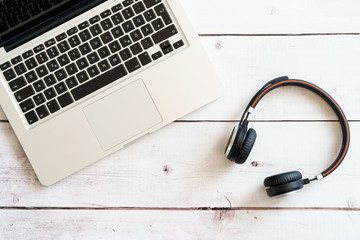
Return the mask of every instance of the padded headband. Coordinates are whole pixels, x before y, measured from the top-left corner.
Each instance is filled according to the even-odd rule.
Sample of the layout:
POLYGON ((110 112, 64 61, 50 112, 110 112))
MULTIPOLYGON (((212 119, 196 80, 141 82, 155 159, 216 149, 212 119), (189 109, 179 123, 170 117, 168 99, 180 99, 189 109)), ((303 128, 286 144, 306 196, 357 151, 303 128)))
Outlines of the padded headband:
POLYGON ((349 147, 350 139, 350 131, 348 122, 344 113, 340 107, 337 103, 329 94, 319 87, 313 84, 306 81, 301 80, 291 79, 285 76, 273 80, 264 85, 254 96, 251 100, 241 118, 240 123, 247 126, 248 122, 247 120, 249 115, 255 108, 261 99, 268 93, 272 90, 282 86, 296 86, 308 89, 315 93, 321 97, 329 104, 336 114, 339 119, 341 125, 343 137, 342 144, 340 151, 334 162, 316 178, 320 179, 327 176, 335 170, 341 163, 345 157, 349 147))

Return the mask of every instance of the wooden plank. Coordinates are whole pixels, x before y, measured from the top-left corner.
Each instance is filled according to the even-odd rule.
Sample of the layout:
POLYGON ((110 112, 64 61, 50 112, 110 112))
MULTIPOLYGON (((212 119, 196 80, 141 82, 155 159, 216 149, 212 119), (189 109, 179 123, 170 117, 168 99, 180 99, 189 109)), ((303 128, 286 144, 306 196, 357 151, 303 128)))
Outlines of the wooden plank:
POLYGON ((221 2, 214 0, 181 0, 181 1, 193 24, 199 33, 210 34, 217 34, 221 33, 226 34, 282 34, 319 33, 359 33, 358 25, 360 18, 358 11, 360 5, 359 1, 353 0, 347 1, 345 5, 341 0, 336 0, 328 1, 324 0, 310 1, 294 0, 290 1, 284 0, 257 0, 253 1, 239 0, 222 0, 221 2))
MULTIPOLYGON (((251 123, 258 133, 257 142, 247 163, 243 165, 236 165, 228 161, 222 154, 234 123, 174 123, 163 129, 141 139, 124 149, 50 187, 41 187, 31 167, 9 125, 4 123, 0 124, 0 183, 1 187, 0 206, 23 207, 231 207, 327 207, 360 208, 360 192, 351 187, 360 183, 358 171, 360 164, 358 160, 360 139, 359 135, 353 134, 351 147, 347 158, 334 174, 323 180, 309 184, 301 193, 285 198, 273 200, 267 197, 262 182, 264 178, 270 175, 297 169, 301 171, 305 177, 313 177, 326 168, 336 155, 340 144, 340 128, 337 123, 323 123, 319 122, 299 123, 251 123)), ((355 133, 360 131, 360 123, 351 123, 351 130, 355 133)))
POLYGON ((49 211, 35 210, 0 210, 0 239, 131 239, 240 239, 263 239, 265 235, 267 239, 288 239, 289 235, 293 239, 321 239, 325 236, 330 239, 358 239, 360 232, 358 225, 360 218, 359 212, 336 211, 317 211, 313 210, 299 211, 290 210, 274 211, 255 210, 231 211, 116 211, 85 210, 81 211, 67 210, 53 210, 49 211))
MULTIPOLYGON (((350 120, 360 120, 360 108, 353 102, 360 102, 360 96, 358 92, 360 82, 356 76, 360 76, 360 69, 357 64, 360 60, 360 36, 312 36, 310 37, 205 37, 201 39, 225 87, 225 93, 223 97, 215 102, 183 118, 189 120, 238 120, 246 105, 256 91, 265 83, 273 78, 284 75, 310 81, 322 87, 332 95, 342 107, 350 120)), ((258 110, 253 113, 252 119, 274 119, 278 120, 289 119, 293 120, 306 119, 316 120, 323 119, 337 119, 330 108, 316 95, 305 90, 292 87, 288 87, 271 92, 258 106, 258 110)), ((6 119, 0 110, 0 120, 6 119)))

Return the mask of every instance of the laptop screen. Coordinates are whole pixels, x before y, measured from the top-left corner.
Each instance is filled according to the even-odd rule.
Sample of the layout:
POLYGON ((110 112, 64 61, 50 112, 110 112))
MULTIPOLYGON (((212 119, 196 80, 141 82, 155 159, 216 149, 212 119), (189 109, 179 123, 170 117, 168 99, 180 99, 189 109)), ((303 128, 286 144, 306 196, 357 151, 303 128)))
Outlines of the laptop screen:
POLYGON ((89 3, 94 1, 92 0, 0 0, 0 47, 2 47, 6 41, 14 38, 30 29, 35 29, 39 25, 50 19, 54 18, 59 15, 63 14, 83 2, 89 3))

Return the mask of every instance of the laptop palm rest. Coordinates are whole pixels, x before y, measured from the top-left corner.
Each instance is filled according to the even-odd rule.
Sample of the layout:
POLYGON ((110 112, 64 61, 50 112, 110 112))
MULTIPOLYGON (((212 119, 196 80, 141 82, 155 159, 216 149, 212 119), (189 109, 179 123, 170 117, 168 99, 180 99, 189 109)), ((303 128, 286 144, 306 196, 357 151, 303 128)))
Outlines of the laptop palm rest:
POLYGON ((105 151, 130 139, 158 124, 162 122, 162 118, 146 87, 141 79, 140 79, 132 83, 89 105, 83 109, 85 115, 90 125, 102 148, 105 151))

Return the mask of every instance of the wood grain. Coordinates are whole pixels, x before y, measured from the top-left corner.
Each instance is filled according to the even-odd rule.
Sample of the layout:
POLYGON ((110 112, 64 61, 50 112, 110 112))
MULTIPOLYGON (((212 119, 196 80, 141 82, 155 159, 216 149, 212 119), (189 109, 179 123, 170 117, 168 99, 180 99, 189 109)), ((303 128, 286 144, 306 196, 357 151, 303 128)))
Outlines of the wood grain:
POLYGON ((101 210, 97 211, 81 210, 76 211, 68 210, 28 210, 24 211, 20 210, 11 211, 5 210, 0 210, 0 239, 38 239, 38 232, 42 229, 42 239, 154 239, 197 239, 201 240, 226 239, 265 239, 285 240, 290 238, 295 240, 312 239, 321 239, 325 235, 332 239, 342 239, 353 240, 358 239, 360 232, 357 224, 360 220, 359 212, 305 210, 301 211, 293 210, 271 211, 257 210, 235 211, 154 211, 149 210, 135 211, 107 211, 101 210), (341 223, 341 230, 338 229, 341 223))
MULTIPOLYGON (((259 207, 325 207, 360 208, 360 191, 353 191, 360 182, 360 177, 357 173, 359 150, 356 146, 360 143, 358 134, 353 134, 351 147, 347 158, 335 173, 324 180, 310 184, 300 193, 291 197, 274 200, 267 198, 262 182, 265 177, 282 172, 299 170, 307 177, 313 177, 326 168, 335 157, 339 149, 341 139, 339 123, 305 122, 258 122, 249 124, 259 132, 257 142, 247 163, 243 165, 236 165, 228 161, 223 155, 226 143, 234 123, 200 123, 183 122, 172 124, 165 128, 141 139, 124 149, 50 187, 41 187, 31 167, 9 125, 4 123, 0 125, 0 151, 1 155, 0 168, 0 184, 2 188, 0 196, 0 206, 23 207, 88 207, 92 208, 113 207, 259 207)), ((351 123, 351 130, 355 133, 360 131, 360 123, 351 123)))

